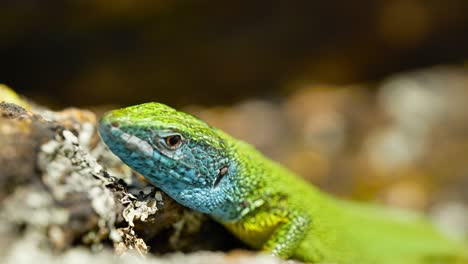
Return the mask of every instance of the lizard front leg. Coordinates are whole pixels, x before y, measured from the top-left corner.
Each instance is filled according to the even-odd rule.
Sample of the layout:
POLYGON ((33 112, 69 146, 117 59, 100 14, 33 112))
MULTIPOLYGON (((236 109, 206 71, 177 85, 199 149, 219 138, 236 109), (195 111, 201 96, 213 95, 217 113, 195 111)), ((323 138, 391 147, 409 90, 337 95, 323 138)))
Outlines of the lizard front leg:
POLYGON ((278 225, 274 230, 269 239, 265 243, 262 248, 262 250, 270 253, 275 256, 283 258, 288 258, 292 256, 299 245, 304 238, 308 227, 310 223, 309 217, 298 213, 289 213, 278 225))
POLYGON ((221 221, 229 230, 246 243, 252 247, 282 258, 288 258, 292 257, 295 251, 303 240, 310 227, 311 219, 309 215, 298 210, 288 208, 282 199, 270 199, 269 204, 264 204, 245 213, 241 218, 236 221, 230 222, 225 222, 221 221))

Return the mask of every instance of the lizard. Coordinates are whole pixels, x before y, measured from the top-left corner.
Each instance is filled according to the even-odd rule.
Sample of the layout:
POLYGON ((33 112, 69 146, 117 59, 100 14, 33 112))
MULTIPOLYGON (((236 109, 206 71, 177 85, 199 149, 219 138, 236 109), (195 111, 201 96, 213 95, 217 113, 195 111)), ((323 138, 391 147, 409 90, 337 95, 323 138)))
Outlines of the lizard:
POLYGON ((437 230, 423 214, 361 202, 339 199, 317 188, 278 163, 271 160, 244 141, 238 140, 192 115, 179 111, 160 103, 146 103, 110 111, 101 118, 98 132, 108 148, 124 162, 179 203, 192 209, 207 214, 251 247, 285 259, 294 259, 311 263, 364 264, 433 264, 437 263, 452 264, 468 263, 468 250, 464 242, 450 239, 437 230))

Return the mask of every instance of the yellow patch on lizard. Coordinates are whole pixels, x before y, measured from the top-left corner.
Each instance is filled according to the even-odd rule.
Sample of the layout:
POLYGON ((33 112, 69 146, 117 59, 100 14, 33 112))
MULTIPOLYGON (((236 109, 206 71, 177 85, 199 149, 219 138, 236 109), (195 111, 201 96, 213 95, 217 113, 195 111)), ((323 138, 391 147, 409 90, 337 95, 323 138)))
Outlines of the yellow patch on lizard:
POLYGON ((276 228, 281 224, 286 222, 288 220, 286 218, 281 216, 269 213, 264 210, 258 210, 246 215, 246 216, 235 223, 223 223, 231 232, 235 234, 243 241, 249 245, 253 247, 258 249, 262 247, 265 243, 269 239, 276 228))
POLYGON ((26 110, 30 110, 32 108, 31 107, 25 100, 21 99, 19 95, 10 88, 4 84, 0 84, 0 102, 4 102, 11 103, 18 105, 26 109, 26 110))

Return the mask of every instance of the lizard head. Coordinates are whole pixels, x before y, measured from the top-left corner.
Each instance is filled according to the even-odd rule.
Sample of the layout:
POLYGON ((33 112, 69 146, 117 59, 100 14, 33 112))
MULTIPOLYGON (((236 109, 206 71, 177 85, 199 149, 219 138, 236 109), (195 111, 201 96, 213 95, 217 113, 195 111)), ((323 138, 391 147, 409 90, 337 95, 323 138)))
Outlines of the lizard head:
POLYGON ((111 151, 134 170, 138 172, 181 204, 202 212, 210 214, 221 219, 228 220, 236 217, 236 211, 235 206, 227 206, 232 199, 230 194, 236 187, 228 177, 233 177, 235 168, 230 163, 229 152, 220 131, 210 126, 195 117, 159 103, 146 103, 112 111, 105 114, 101 120, 99 129, 100 135, 111 151))

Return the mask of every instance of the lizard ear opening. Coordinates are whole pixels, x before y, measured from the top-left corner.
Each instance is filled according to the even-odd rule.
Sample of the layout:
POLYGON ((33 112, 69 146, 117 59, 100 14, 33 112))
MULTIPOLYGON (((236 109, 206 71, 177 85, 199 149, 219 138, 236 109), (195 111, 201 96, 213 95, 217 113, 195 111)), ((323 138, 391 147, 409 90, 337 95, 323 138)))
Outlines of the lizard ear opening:
POLYGON ((229 169, 229 167, 227 166, 223 166, 219 171, 219 172, 216 179, 215 180, 213 187, 214 188, 216 188, 219 184, 222 179, 227 173, 229 169))

